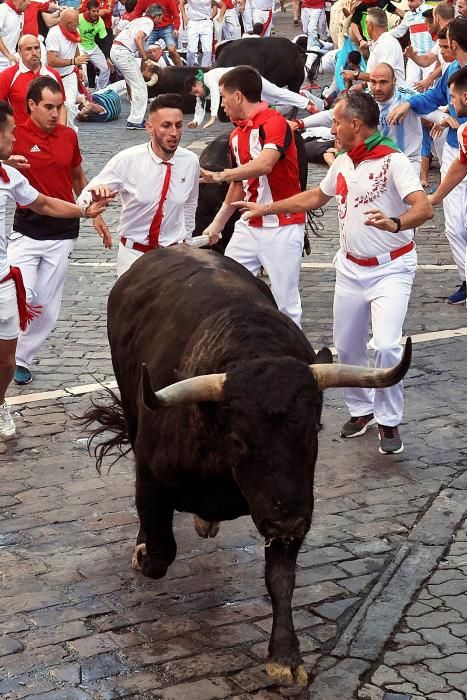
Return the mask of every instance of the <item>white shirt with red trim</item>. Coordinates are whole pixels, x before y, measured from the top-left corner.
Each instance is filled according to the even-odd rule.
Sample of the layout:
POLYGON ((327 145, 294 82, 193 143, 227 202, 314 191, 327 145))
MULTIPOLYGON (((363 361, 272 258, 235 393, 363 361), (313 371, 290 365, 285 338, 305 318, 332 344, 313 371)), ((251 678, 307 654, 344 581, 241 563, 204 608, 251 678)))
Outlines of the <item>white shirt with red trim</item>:
POLYGON ((338 156, 319 186, 324 195, 331 197, 335 196, 338 208, 341 248, 344 253, 348 252, 359 258, 368 258, 384 254, 408 244, 414 237, 414 229, 402 230, 396 233, 390 233, 364 223, 369 216, 364 212, 374 208, 381 210, 387 217, 399 217, 410 208, 403 199, 413 192, 423 191, 419 178, 405 155, 398 151, 377 159, 363 161, 355 167, 350 157, 345 153, 338 156))
POLYGON ((186 11, 189 20, 196 21, 205 20, 211 18, 211 0, 187 0, 186 11))
POLYGON ((123 44, 131 53, 136 53, 138 49, 135 43, 135 37, 141 30, 147 38, 155 27, 152 19, 148 17, 140 17, 129 22, 116 37, 117 44, 123 44))
POLYGON ((390 30, 390 34, 396 38, 402 38, 409 30, 411 46, 420 54, 423 55, 430 52, 434 43, 432 38, 428 30, 422 13, 432 8, 428 4, 423 3, 414 10, 407 10, 399 25, 390 30))
MULTIPOLYGON (((119 236, 141 244, 148 244, 149 230, 158 206, 162 191, 167 168, 153 151, 150 142, 119 151, 105 166, 102 171, 90 181, 78 198, 78 204, 86 206, 93 200, 89 190, 95 184, 107 184, 114 190, 119 192, 122 204, 121 216, 117 231, 119 236)), ((197 155, 180 146, 169 161, 172 165, 169 188, 163 207, 163 215, 159 238, 159 245, 167 246, 190 238, 195 226, 195 217, 199 188, 199 161, 197 155)))
MULTIPOLYGON (((23 28, 24 20, 24 13, 18 14, 8 5, 3 2, 0 6, 0 36, 5 46, 10 53, 14 53, 16 50, 17 43, 23 28)), ((11 65, 5 55, 0 52, 0 72, 11 65)))
POLYGON ((33 187, 29 183, 27 179, 16 169, 4 164, 4 168, 8 176, 10 181, 7 183, 0 179, 0 279, 2 279, 8 274, 10 267, 7 258, 7 249, 5 227, 6 208, 8 199, 23 206, 27 206, 33 203, 38 198, 40 193, 33 187))
MULTIPOLYGON (((277 111, 267 108, 266 103, 261 103, 257 112, 248 119, 249 124, 243 128, 239 126, 230 134, 230 146, 234 161, 239 166, 254 160, 265 148, 281 151, 281 157, 268 175, 263 175, 243 181, 243 187, 245 194, 245 200, 265 204, 290 197, 300 192, 298 161, 296 146, 289 128, 283 116, 277 111)), ((305 213, 286 213, 277 215, 269 215, 265 217, 255 217, 248 221, 249 225, 260 227, 273 227, 305 223, 305 213)))
POLYGON ((467 121, 458 128, 457 133, 459 144, 459 160, 463 165, 467 165, 467 121))
POLYGON ((56 69, 41 65, 38 73, 34 73, 28 69, 20 58, 19 63, 4 70, 0 75, 0 99, 4 99, 8 101, 13 109, 16 126, 24 123, 28 118, 26 107, 26 95, 30 84, 32 80, 40 76, 47 76, 52 78, 57 81, 62 91, 63 97, 65 101, 65 94, 63 84, 60 76, 56 69))

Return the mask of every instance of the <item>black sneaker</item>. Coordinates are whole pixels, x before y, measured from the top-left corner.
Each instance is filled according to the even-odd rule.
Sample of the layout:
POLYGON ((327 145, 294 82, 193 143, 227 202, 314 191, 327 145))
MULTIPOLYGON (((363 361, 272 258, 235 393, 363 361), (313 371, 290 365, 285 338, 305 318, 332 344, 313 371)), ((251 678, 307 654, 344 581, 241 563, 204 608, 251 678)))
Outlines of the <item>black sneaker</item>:
POLYGON ((459 287, 457 291, 452 294, 447 298, 447 302, 452 305, 465 304, 467 296, 466 281, 464 281, 459 287))
POLYGON ((404 446, 399 433, 398 427, 387 426, 378 424, 380 444, 379 451, 382 454, 398 454, 404 452, 404 446))
POLYGON ((357 437, 364 434, 369 426, 376 424, 373 413, 367 415, 358 417, 353 417, 343 425, 340 432, 340 436, 344 438, 350 438, 357 437))

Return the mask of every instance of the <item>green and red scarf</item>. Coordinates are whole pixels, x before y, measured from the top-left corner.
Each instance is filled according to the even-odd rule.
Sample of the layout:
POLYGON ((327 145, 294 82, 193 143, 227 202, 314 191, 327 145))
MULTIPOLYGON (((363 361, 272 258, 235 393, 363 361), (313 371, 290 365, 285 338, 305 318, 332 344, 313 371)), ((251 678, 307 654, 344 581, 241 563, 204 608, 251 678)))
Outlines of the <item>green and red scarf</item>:
POLYGON ((356 166, 366 160, 377 159, 396 152, 400 152, 400 150, 395 142, 377 131, 351 150, 346 152, 356 166))

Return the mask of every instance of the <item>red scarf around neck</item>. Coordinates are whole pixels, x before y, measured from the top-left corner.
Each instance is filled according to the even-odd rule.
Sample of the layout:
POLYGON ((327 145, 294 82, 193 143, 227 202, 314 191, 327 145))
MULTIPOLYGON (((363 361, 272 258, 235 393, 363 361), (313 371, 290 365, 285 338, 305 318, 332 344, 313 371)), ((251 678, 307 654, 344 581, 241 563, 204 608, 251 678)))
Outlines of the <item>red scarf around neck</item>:
POLYGON ((22 15, 23 13, 23 11, 18 10, 16 6, 13 4, 12 0, 5 0, 5 4, 9 6, 17 15, 22 15))
POLYGON ((249 128, 253 126, 253 120, 256 115, 261 112, 269 108, 268 104, 263 101, 258 104, 256 109, 250 114, 249 118, 240 120, 235 120, 233 123, 238 127, 245 131, 249 128))
POLYGON ((78 31, 72 32, 66 29, 59 24, 60 25, 58 25, 63 36, 70 41, 75 42, 73 43, 78 43, 81 41, 81 37, 78 31))
POLYGON ((91 24, 97 24, 99 21, 100 17, 99 16, 96 20, 92 20, 88 11, 84 11, 86 12, 83 12, 83 17, 84 15, 85 20, 91 24))
POLYGON ((365 160, 378 159, 395 152, 400 152, 395 142, 389 138, 384 136, 380 132, 376 131, 375 133, 366 139, 351 150, 346 153, 348 155, 356 166, 365 160))

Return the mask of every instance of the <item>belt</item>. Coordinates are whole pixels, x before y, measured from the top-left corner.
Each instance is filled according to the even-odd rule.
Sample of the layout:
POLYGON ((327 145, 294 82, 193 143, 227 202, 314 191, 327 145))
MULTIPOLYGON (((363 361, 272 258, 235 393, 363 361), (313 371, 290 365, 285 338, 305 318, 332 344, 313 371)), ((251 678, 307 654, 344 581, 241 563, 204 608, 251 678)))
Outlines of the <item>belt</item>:
POLYGON ((357 258, 350 253, 346 253, 346 258, 361 266, 368 267, 381 265, 391 261, 409 252, 415 248, 415 244, 412 240, 411 242, 397 249, 381 255, 369 258, 357 258))
POLYGON ((182 241, 177 241, 167 246, 157 246, 153 247, 146 244, 138 243, 139 242, 134 242, 125 237, 121 237, 120 241, 123 246, 127 248, 136 250, 140 252, 145 253, 156 248, 171 247, 184 242, 182 241))

